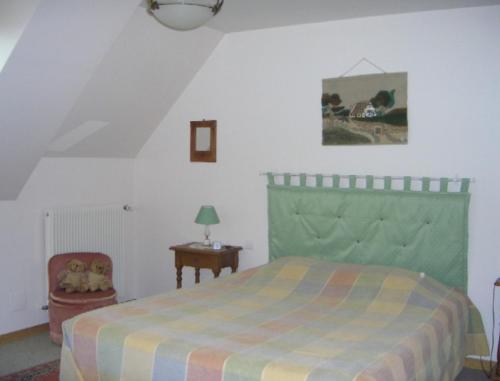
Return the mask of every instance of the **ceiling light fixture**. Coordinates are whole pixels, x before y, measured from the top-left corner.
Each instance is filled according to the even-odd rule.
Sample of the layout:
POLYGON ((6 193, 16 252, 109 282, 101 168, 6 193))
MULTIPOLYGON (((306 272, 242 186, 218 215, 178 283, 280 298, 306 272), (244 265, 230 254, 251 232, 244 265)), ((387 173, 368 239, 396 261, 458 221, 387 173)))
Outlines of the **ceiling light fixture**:
POLYGON ((158 0, 148 0, 148 11, 159 21, 163 24, 171 28, 182 31, 195 29, 203 25, 218 13, 222 7, 224 0, 193 0, 189 1, 183 0, 174 1, 158 0))

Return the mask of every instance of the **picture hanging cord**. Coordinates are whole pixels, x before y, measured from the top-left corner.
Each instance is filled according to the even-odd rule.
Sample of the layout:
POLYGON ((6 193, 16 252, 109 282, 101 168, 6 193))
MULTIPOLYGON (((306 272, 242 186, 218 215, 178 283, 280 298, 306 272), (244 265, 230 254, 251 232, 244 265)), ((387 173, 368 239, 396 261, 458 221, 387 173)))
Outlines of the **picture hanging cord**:
POLYGON ((365 57, 363 57, 356 63, 352 66, 345 72, 341 75, 340 74, 340 79, 348 74, 355 68, 360 64, 363 62, 365 62, 371 65, 383 73, 387 73, 386 71, 379 66, 374 63, 370 60, 365 57))

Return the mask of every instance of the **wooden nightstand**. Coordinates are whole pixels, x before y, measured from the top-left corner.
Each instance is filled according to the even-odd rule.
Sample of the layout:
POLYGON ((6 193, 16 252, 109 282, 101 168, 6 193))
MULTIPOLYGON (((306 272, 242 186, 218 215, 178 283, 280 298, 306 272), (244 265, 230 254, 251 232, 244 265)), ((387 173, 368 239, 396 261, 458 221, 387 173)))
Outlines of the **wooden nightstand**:
POLYGON ((238 256, 243 247, 235 246, 224 246, 219 250, 215 250, 210 247, 205 247, 198 243, 188 243, 186 244, 172 246, 169 248, 175 252, 175 266, 177 270, 177 287, 179 290, 182 286, 182 268, 186 266, 195 267, 195 283, 199 283, 200 279, 200 268, 211 269, 215 278, 219 277, 222 268, 230 267, 233 273, 237 271, 239 260, 238 256))

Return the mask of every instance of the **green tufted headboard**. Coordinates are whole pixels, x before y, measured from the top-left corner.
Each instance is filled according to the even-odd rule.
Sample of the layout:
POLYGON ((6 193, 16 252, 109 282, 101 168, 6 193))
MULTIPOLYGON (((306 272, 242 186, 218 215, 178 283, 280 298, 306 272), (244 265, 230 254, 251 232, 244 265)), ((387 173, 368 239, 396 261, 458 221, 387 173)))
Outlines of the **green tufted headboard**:
POLYGON ((284 185, 276 185, 273 178, 269 177, 268 194, 270 260, 283 256, 312 256, 333 261, 394 266, 425 273, 449 286, 467 291, 468 208, 470 197, 467 178, 459 192, 448 192, 447 182, 442 179, 440 191, 429 191, 429 180, 425 178, 421 191, 410 190, 411 178, 405 178, 404 190, 387 189, 387 177, 385 189, 373 189, 373 178, 368 177, 365 189, 356 189, 356 177, 350 176, 349 188, 340 188, 338 180, 334 177, 332 186, 306 186, 303 176, 299 185, 291 185, 290 178, 285 175, 284 185))

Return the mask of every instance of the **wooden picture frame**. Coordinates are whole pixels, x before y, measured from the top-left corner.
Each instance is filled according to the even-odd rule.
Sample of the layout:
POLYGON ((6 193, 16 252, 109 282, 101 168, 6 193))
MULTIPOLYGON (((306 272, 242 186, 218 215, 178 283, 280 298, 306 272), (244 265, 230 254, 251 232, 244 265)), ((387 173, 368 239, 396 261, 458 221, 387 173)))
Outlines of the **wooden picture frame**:
POLYGON ((204 120, 202 121, 190 121, 190 158, 191 162, 216 162, 216 152, 217 154, 216 138, 217 120, 204 120))

